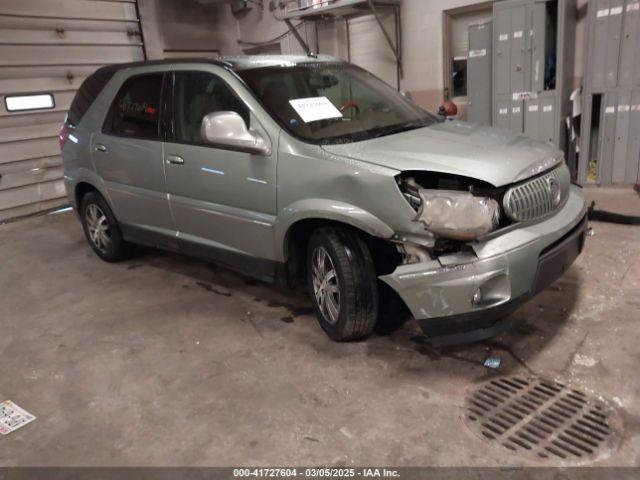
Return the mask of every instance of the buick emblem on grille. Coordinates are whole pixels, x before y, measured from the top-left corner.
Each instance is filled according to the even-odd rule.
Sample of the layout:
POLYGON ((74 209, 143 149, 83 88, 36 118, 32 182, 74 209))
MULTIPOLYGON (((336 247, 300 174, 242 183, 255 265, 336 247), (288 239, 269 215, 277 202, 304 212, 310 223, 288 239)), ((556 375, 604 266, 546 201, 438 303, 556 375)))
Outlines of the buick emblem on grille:
POLYGON ((561 186, 554 176, 549 176, 547 179, 547 186, 553 206, 556 207, 558 206, 561 200, 561 186))

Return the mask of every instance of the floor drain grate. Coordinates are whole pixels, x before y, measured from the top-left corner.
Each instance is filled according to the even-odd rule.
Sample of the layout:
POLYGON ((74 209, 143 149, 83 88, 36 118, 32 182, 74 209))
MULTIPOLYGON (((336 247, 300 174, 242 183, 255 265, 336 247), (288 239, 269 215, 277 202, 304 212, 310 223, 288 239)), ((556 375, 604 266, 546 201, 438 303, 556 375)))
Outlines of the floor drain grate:
POLYGON ((465 420, 467 425, 483 438, 499 443, 511 451, 528 454, 538 460, 553 459, 580 463, 594 459, 612 450, 616 442, 618 421, 612 410, 603 402, 560 383, 533 378, 501 377, 490 380, 472 394, 466 401, 465 420))

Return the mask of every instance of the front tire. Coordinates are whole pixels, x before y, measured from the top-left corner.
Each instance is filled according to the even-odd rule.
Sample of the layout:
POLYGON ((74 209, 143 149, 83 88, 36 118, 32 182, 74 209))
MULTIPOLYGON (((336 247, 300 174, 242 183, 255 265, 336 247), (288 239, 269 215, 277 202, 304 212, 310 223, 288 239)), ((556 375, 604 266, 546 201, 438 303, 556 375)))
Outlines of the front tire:
POLYGON ((103 260, 109 262, 117 262, 130 258, 135 250, 135 245, 125 241, 122 236, 118 223, 108 204, 98 192, 93 191, 88 193, 82 198, 80 210, 80 215, 83 228, 87 241, 95 253, 103 260))
POLYGON ((324 227, 315 231, 310 238, 307 254, 307 276, 316 315, 322 328, 330 338, 336 341, 346 341, 366 338, 371 334, 375 326, 378 313, 378 291, 374 265, 369 249, 363 240, 354 232, 346 228, 338 227, 324 227))

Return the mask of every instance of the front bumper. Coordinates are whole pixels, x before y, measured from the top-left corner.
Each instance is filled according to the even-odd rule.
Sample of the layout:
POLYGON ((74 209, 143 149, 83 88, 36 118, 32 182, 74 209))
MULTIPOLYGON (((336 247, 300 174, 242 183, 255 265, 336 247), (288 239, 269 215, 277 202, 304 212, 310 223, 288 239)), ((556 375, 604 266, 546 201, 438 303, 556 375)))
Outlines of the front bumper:
POLYGON ((393 273, 380 277, 399 294, 426 334, 430 336, 434 345, 441 346, 480 340, 492 336, 513 327, 515 320, 507 316, 520 305, 553 282, 571 265, 582 249, 586 227, 586 205, 580 188, 572 185, 568 200, 560 210, 550 217, 538 223, 523 226, 481 243, 473 244, 475 254, 442 256, 438 260, 400 266, 393 273), (479 288, 482 293, 482 300, 474 304, 473 295, 479 288))

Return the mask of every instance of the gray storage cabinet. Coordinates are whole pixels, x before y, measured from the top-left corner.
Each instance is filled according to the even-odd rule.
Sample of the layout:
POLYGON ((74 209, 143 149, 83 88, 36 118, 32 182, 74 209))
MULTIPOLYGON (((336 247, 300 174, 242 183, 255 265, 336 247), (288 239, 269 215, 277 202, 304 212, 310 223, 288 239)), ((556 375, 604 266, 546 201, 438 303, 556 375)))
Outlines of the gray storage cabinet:
POLYGON ((627 90, 613 91, 604 94, 604 107, 601 112, 598 145, 598 183, 605 184, 631 184, 639 182, 640 146, 640 89, 631 91, 627 90))
POLYGON ((491 95, 487 95, 492 79, 492 21, 481 24, 468 26, 468 33, 469 45, 467 65, 468 91, 468 121, 484 125, 492 125, 492 106, 491 95))
POLYGON ((578 177, 581 182, 589 181, 588 173, 590 160, 597 160, 596 180, 597 184, 635 184, 640 182, 640 0, 591 0, 588 5, 587 51, 583 97, 583 112, 581 130, 581 150, 578 177), (594 105, 601 105, 599 112, 594 105))
POLYGON ((493 122, 495 126, 506 128, 555 145, 564 149, 565 132, 564 119, 569 111, 570 80, 573 72, 565 66, 573 66, 576 8, 574 0, 506 0, 494 2, 493 43, 493 122))

